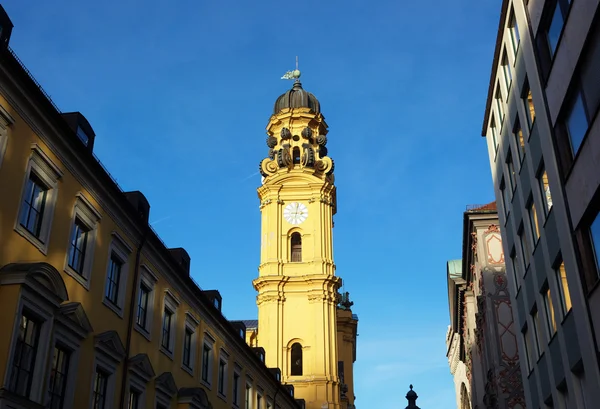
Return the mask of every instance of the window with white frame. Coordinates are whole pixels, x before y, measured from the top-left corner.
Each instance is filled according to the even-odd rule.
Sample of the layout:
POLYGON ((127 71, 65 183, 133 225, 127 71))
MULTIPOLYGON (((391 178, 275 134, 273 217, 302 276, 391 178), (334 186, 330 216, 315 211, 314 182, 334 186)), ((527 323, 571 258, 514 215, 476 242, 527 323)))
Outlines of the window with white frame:
POLYGON ((176 317, 177 309, 180 303, 180 302, 171 291, 167 290, 166 289, 164 298, 162 320, 161 351, 173 360, 174 354, 175 333, 176 323, 176 317))
POLYGON ((246 384, 245 391, 245 409, 253 409, 253 408, 252 389, 253 391, 252 383, 249 379, 246 384))
POLYGON ((200 321, 197 319, 188 311, 186 313, 183 342, 182 365, 183 369, 192 375, 195 367, 197 338, 197 329, 200 321))
POLYGON ((93 263, 93 256, 96 238, 97 228, 101 215, 83 194, 79 193, 76 198, 76 202, 74 207, 71 231, 68 245, 67 256, 65 267, 65 272, 72 277, 86 288, 89 289, 89 284, 93 263))
POLYGON ((105 287, 103 303, 112 310, 122 319, 124 307, 129 266, 128 265, 128 260, 132 250, 120 236, 115 232, 113 232, 113 238, 109 249, 105 283, 105 287))
POLYGON ((19 213, 16 223, 15 230, 28 240, 44 254, 46 254, 51 225, 58 192, 58 181, 62 176, 62 172, 43 151, 38 145, 34 144, 32 148, 32 154, 27 168, 19 213))
POLYGON ((8 142, 8 129, 14 122, 14 120, 10 114, 0 105, 0 169, 1 167, 3 158, 7 148, 8 142))
POLYGON ((495 155, 498 151, 499 144, 498 137, 498 132, 495 117, 496 116, 492 115, 490 123, 490 129, 492 137, 492 141, 495 155))
POLYGON ((204 337, 202 351, 202 356, 201 381, 209 387, 212 383, 212 368, 214 356, 213 348, 214 349, 215 340, 208 332, 204 332, 204 337))
POLYGON ((510 67, 510 64, 507 56, 506 51, 504 51, 502 61, 502 68, 505 85, 507 90, 507 95, 512 85, 512 75, 510 67))
POLYGON ((504 103, 501 90, 500 84, 498 81, 497 85, 495 97, 497 108, 497 110, 501 128, 504 121, 505 114, 504 113, 504 103))
POLYGON ((93 409, 109 409, 113 407, 115 399, 116 379, 117 368, 121 363, 125 356, 125 350, 119 336, 116 331, 107 331, 94 337, 96 354, 95 356, 94 371, 90 388, 92 392, 90 398, 90 407, 93 409))
POLYGON ((218 394, 222 396, 222 397, 226 396, 227 383, 228 367, 228 362, 229 356, 227 352, 222 349, 220 351, 218 371, 218 385, 217 390, 218 394))
POLYGON ((240 394, 241 372, 242 368, 236 363, 234 366, 233 380, 232 391, 232 402, 235 407, 239 407, 240 399, 240 394))
POLYGON ((510 16, 508 22, 508 28, 510 33, 511 43, 513 51, 514 56, 516 57, 520 42, 520 35, 519 30, 514 11, 514 9, 511 9, 510 16))
POLYGON ((545 169, 544 164, 542 164, 539 169, 537 178, 538 180, 538 184, 542 198, 542 201, 544 205, 544 209, 545 215, 549 215, 548 214, 553 205, 551 192, 550 190, 548 178, 547 173, 545 169))
POLYGON ((142 265, 140 269, 140 279, 138 285, 136 305, 136 318, 134 328, 150 341, 151 338, 152 326, 154 310, 155 292, 155 285, 158 279, 156 275, 146 265, 142 265))

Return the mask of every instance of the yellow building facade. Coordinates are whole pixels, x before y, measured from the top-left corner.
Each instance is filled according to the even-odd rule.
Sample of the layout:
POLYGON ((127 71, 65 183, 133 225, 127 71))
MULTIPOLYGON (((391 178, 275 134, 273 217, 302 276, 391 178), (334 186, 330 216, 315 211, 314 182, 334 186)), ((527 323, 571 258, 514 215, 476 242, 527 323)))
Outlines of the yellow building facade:
POLYGON ((251 324, 247 338, 249 343, 264 348, 267 366, 280 368, 283 382, 294 386, 296 397, 302 398, 309 409, 341 409, 354 408, 353 365, 356 358, 356 336, 358 317, 352 313, 348 294, 340 295, 341 279, 336 275, 333 257, 333 219, 337 206, 334 179, 334 163, 327 153, 327 139, 328 127, 320 110, 319 101, 310 93, 304 90, 299 80, 300 73, 297 69, 293 74, 295 81, 292 88, 278 98, 267 127, 268 156, 259 164, 263 180, 258 192, 262 221, 259 275, 253 282, 257 291, 258 321, 251 324))
POLYGON ((265 365, 265 356, 259 348, 253 348, 245 342, 246 329, 243 323, 227 321, 221 313, 221 298, 218 291, 203 291, 190 276, 190 258, 184 249, 166 247, 148 224, 150 205, 140 192, 123 192, 93 154, 94 130, 81 113, 61 113, 8 46, 13 24, 0 6, 0 232, 0 329, 0 409, 50 408, 55 409, 167 409, 235 408, 246 409, 300 409, 303 403, 295 399, 293 387, 281 384, 281 371, 274 365, 265 365))

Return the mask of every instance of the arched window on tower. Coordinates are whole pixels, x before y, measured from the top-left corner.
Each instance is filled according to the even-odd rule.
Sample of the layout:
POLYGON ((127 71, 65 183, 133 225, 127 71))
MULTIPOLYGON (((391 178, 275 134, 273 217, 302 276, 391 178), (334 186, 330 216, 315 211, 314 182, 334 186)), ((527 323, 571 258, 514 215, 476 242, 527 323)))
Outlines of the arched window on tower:
POLYGON ((302 239, 300 233, 296 232, 291 235, 290 243, 291 245, 291 262, 301 262, 302 260, 302 239))
POLYGON ((294 147, 293 150, 293 164, 300 164, 300 150, 298 147, 294 147))
POLYGON ((303 357, 302 345, 298 343, 294 343, 291 348, 290 357, 291 362, 291 366, 290 375, 293 376, 301 376, 303 371, 303 363, 302 365, 303 357))

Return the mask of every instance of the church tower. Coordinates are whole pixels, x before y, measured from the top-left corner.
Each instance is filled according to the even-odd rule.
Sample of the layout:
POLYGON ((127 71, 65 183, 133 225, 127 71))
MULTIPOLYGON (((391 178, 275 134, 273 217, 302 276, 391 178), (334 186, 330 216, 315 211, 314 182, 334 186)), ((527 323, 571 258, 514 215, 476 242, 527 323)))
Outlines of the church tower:
MULTIPOLYGON (((265 362, 267 366, 280 368, 283 382, 294 386, 295 398, 304 399, 307 409, 344 409, 353 407, 345 394, 350 389, 343 382, 339 347, 345 345, 339 337, 348 331, 338 327, 338 308, 341 279, 335 275, 332 238, 333 218, 336 212, 336 189, 334 183, 334 164, 327 151, 327 126, 316 97, 303 89, 299 79, 301 73, 297 70, 289 74, 295 81, 292 88, 277 99, 267 129, 268 156, 259 163, 263 181, 258 190, 262 222, 259 276, 252 282, 257 291, 258 319, 257 344, 265 350, 265 362)), ((354 332, 354 345, 349 347, 355 349, 356 322, 347 325, 348 317, 344 316, 347 328, 354 332)))

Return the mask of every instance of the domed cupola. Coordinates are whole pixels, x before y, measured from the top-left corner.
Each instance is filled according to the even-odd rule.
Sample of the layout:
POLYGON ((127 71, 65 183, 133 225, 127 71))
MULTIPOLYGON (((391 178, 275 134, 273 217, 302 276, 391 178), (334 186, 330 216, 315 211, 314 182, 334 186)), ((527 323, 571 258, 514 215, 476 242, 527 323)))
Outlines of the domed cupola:
POLYGON ((278 113, 282 110, 288 108, 309 108, 316 114, 320 113, 320 104, 316 97, 311 93, 304 90, 299 80, 300 72, 299 70, 294 70, 291 78, 296 78, 292 88, 280 96, 276 101, 274 107, 274 114, 278 113))

